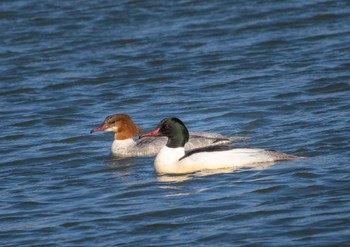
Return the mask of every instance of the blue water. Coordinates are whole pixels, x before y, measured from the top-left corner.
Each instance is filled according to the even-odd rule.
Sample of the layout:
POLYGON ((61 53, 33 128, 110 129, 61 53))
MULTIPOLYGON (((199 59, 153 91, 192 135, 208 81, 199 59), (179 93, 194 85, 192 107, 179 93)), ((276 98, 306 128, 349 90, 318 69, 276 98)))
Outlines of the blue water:
POLYGON ((313 0, 309 1, 71 1, 15 1, 5 0, 0 3, 0 113, 1 121, 0 144, 0 246, 347 246, 350 241, 350 126, 350 1, 313 0), (178 116, 191 131, 210 131, 228 135, 246 136, 252 138, 242 146, 272 149, 306 157, 302 160, 278 163, 257 169, 241 169, 233 172, 219 173, 202 172, 181 176, 158 176, 153 169, 153 157, 118 159, 109 152, 113 137, 111 133, 88 134, 90 130, 100 125, 106 116, 115 113, 127 113, 146 131, 151 130, 163 117, 178 116))

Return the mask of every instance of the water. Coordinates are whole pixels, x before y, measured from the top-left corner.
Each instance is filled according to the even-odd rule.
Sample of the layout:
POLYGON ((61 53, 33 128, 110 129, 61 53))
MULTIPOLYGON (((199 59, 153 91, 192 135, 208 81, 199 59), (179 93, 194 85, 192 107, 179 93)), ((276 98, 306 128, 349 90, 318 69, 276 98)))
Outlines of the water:
POLYGON ((4 1, 0 2, 0 113, 2 130, 0 134, 0 246, 275 246, 347 246, 350 241, 350 198, 349 134, 350 78, 350 6, 348 1, 313 0, 309 1, 175 1, 4 1), (110 150, 113 135, 109 133, 88 134, 91 129, 98 126, 106 116, 115 113, 128 113, 147 131, 152 129, 163 117, 176 116, 183 120, 191 131, 205 131, 252 137, 244 146, 267 148, 307 157, 303 160, 276 163, 259 169, 243 169, 232 172, 211 173, 202 172, 185 176, 157 176, 153 170, 153 158, 130 158, 121 160, 111 155, 110 150))

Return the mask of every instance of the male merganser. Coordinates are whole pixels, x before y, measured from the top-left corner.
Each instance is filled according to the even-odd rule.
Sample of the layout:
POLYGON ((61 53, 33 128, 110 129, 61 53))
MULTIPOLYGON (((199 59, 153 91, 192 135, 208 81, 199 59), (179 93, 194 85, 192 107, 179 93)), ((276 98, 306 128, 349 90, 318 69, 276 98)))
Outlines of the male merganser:
MULTIPOLYGON (((122 157, 147 156, 155 156, 166 143, 168 138, 164 137, 162 138, 152 137, 140 139, 135 141, 132 137, 139 136, 144 132, 132 121, 131 116, 124 114, 115 114, 107 117, 101 126, 90 131, 90 133, 101 131, 109 131, 115 133, 111 149, 112 153, 117 156, 122 157)), ((189 150, 202 147, 213 145, 227 144, 233 142, 241 141, 249 139, 245 137, 228 137, 217 133, 199 132, 190 132, 189 142, 186 143, 185 150, 189 150)))
POLYGON ((227 146, 215 146, 196 149, 186 152, 184 148, 189 139, 189 133, 182 121, 177 118, 167 118, 162 120, 152 132, 143 135, 140 137, 159 136, 166 136, 168 140, 165 146, 160 151, 156 157, 154 163, 156 172, 162 174, 184 174, 209 169, 234 168, 238 168, 264 162, 272 162, 282 160, 291 160, 299 158, 296 156, 263 149, 239 148, 235 148, 227 146))

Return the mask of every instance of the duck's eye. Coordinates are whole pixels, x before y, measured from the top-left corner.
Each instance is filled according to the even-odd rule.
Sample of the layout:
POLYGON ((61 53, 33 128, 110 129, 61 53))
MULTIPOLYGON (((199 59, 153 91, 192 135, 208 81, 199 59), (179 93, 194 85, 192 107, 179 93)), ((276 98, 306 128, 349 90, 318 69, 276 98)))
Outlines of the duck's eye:
POLYGON ((166 130, 170 128, 171 127, 167 124, 165 124, 164 126, 164 130, 165 128, 166 130))
POLYGON ((109 124, 114 124, 116 122, 114 121, 110 121, 109 124))

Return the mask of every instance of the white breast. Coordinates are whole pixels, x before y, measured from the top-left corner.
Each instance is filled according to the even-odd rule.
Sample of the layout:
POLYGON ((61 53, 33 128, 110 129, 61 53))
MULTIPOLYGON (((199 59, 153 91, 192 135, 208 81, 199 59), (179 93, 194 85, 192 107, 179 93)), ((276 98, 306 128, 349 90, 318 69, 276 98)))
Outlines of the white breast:
POLYGON ((135 141, 132 139, 128 139, 124 140, 114 140, 112 144, 111 150, 113 154, 118 156, 123 157, 133 156, 133 153, 137 150, 133 150, 135 149, 135 141))
POLYGON ((155 161, 154 162, 156 172, 161 173, 169 173, 167 174, 176 173, 181 173, 178 171, 180 167, 178 165, 179 159, 185 155, 185 151, 183 147, 175 148, 170 148, 166 146, 164 146, 160 151, 156 157, 155 161))

